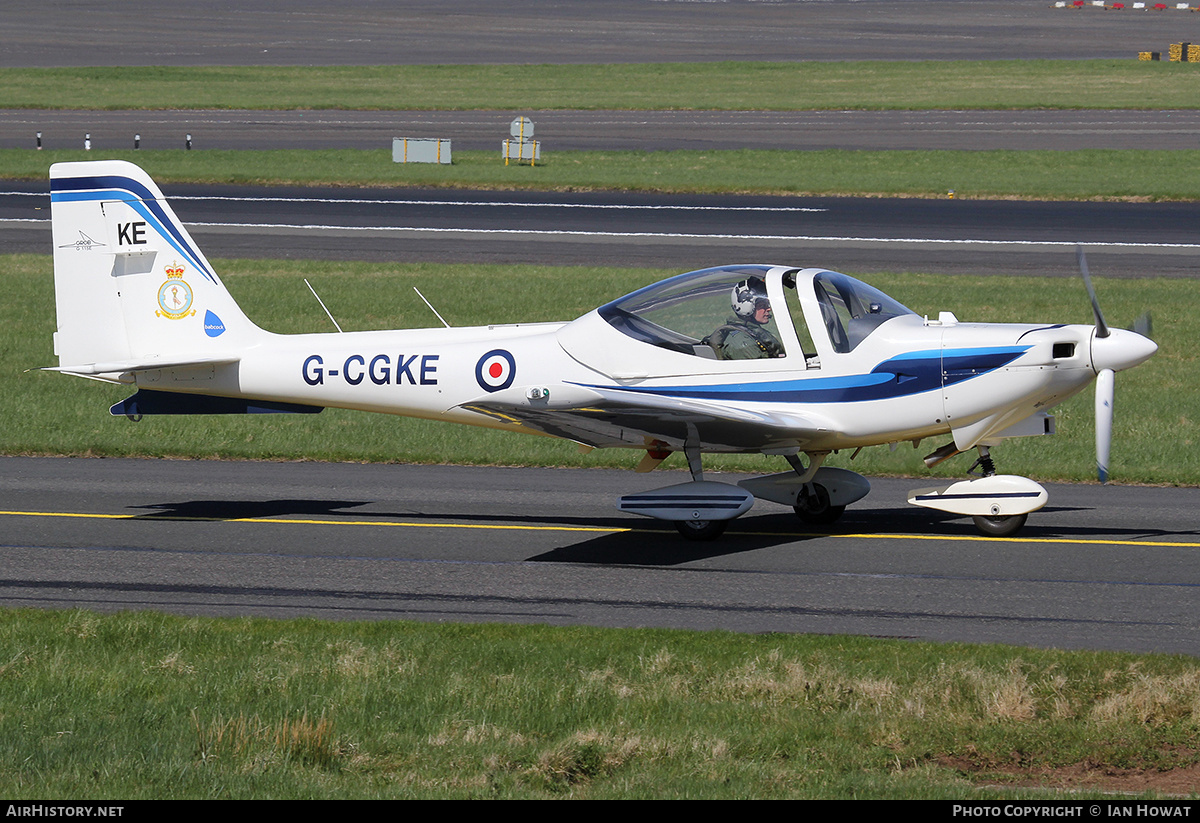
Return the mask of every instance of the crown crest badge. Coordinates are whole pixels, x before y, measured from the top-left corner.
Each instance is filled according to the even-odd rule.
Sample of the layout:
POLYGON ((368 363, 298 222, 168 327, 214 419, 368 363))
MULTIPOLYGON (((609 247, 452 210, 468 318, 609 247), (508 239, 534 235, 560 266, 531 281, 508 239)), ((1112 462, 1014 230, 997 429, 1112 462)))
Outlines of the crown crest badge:
POLYGON ((157 297, 158 308, 155 312, 156 316, 172 319, 180 319, 191 316, 197 312, 192 308, 193 294, 191 287, 182 278, 186 268, 176 261, 164 267, 167 278, 159 287, 157 297))

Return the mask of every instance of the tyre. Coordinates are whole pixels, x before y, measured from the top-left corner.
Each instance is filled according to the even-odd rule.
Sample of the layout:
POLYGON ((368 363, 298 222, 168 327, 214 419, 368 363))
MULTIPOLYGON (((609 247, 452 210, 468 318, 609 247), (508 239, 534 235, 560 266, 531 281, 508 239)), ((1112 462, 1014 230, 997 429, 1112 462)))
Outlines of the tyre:
POLYGON ((702 541, 712 540, 723 534, 728 524, 729 520, 685 520, 673 522, 677 530, 683 536, 689 540, 702 541))
POLYGON ((983 535, 995 537, 1005 537, 1013 535, 1023 527, 1027 519, 1027 514, 1006 516, 974 516, 973 520, 976 527, 983 535))
POLYGON ((806 523, 818 525, 825 524, 830 524, 838 520, 845 513, 846 506, 834 506, 830 504, 830 497, 825 487, 820 484, 812 484, 812 491, 807 488, 802 489, 793 510, 799 518, 806 523))

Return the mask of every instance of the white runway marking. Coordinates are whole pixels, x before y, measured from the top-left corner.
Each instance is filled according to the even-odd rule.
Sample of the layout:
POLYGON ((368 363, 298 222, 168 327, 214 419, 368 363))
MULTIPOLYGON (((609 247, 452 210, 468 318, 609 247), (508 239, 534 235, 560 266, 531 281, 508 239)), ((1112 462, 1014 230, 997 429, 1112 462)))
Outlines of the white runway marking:
MULTIPOLYGON (((347 226, 312 224, 186 223, 187 226, 199 228, 244 228, 264 231, 297 230, 320 232, 436 233, 455 234, 567 237, 693 239, 710 239, 756 241, 837 242, 969 245, 994 246, 1056 246, 1073 247, 1079 244, 1074 240, 1001 240, 979 239, 911 238, 829 235, 774 235, 707 233, 589 231, 573 230, 477 229, 471 228, 402 226, 347 226)), ((1087 248, 1156 249, 1200 249, 1200 244, 1182 243, 1086 242, 1087 248)))
MULTIPOLYGON (((574 230, 398 226, 361 226, 301 223, 187 222, 187 226, 203 229, 240 229, 275 232, 415 234, 420 233, 533 238, 556 238, 706 240, 753 242, 837 243, 967 246, 996 248, 1039 247, 1075 247, 1077 240, 1046 240, 822 235, 740 234, 730 233, 574 230)), ((536 203, 513 201, 482 202, 457 200, 395 199, 382 200, 357 198, 178 196, 172 200, 391 205, 442 207, 460 207, 660 211, 783 213, 827 213, 827 208, 759 206, 724 206, 643 204, 536 203)), ((1093 242, 1085 243, 1091 249, 1189 251, 1200 249, 1200 243, 1093 242)), ((50 223, 48 218, 0 218, 0 225, 23 223, 50 223)), ((47 193, 27 192, 0 192, 4 195, 47 198, 47 193)))
POLYGON ((171 200, 210 200, 214 201, 229 200, 243 202, 271 202, 429 206, 527 208, 564 209, 627 210, 663 211, 667 210, 690 211, 710 211, 788 213, 818 213, 830 211, 825 208, 757 206, 717 206, 650 204, 537 203, 533 202, 498 201, 454 201, 394 199, 390 200, 364 199, 259 197, 240 198, 213 196, 172 196, 171 200))
MULTIPOLYGON (((277 197, 188 196, 172 195, 167 198, 172 201, 213 201, 345 204, 474 207, 619 210, 678 211, 715 211, 781 213, 820 213, 830 211, 826 208, 767 206, 704 206, 700 205, 549 203, 505 201, 468 201, 413 199, 325 198, 299 197, 277 197)), ((48 197, 45 192, 0 192, 7 196, 48 197)))
MULTIPOLYGON (((323 224, 189 222, 184 225, 193 228, 222 228, 251 229, 266 233, 284 231, 380 233, 429 233, 525 237, 571 237, 594 238, 715 240, 756 242, 760 241, 787 242, 900 244, 935 244, 953 246, 1019 247, 1073 247, 1079 244, 1074 240, 1005 240, 965 238, 961 239, 832 235, 776 235, 709 233, 586 231, 572 230, 479 229, 475 228, 403 226, 344 226, 323 224)), ((1089 242, 1084 243, 1089 249, 1200 250, 1200 243, 1089 242)), ((12 223, 50 223, 49 218, 0 218, 0 225, 12 223)))

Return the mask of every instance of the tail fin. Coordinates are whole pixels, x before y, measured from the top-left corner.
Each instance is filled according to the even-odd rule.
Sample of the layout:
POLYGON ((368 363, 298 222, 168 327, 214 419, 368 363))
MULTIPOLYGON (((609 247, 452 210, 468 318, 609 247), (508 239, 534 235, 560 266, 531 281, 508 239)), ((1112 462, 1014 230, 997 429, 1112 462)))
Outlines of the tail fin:
POLYGON ((57 324, 54 347, 62 371, 94 374, 223 359, 260 339, 265 333, 246 318, 149 176, 138 166, 122 161, 56 163, 50 170, 57 324))

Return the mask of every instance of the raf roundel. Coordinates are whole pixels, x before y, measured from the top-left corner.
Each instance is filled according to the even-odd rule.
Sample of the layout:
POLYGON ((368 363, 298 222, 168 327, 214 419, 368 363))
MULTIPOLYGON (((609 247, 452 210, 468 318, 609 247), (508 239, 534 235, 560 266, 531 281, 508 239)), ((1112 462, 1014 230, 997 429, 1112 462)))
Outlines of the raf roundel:
POLYGON ((516 370, 515 360, 511 353, 502 349, 497 349, 484 354, 477 363, 475 372, 477 381, 481 388, 489 392, 501 391, 510 387, 514 381, 516 370))

